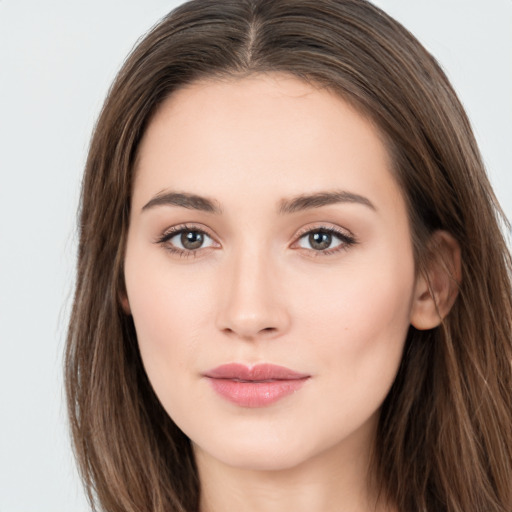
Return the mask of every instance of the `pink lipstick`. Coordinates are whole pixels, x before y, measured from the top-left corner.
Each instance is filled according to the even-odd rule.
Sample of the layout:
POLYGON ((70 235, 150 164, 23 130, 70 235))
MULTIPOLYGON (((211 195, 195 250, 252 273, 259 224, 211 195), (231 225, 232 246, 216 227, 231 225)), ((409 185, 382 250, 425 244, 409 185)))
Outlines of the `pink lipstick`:
POLYGON ((297 391, 309 379, 309 375, 298 373, 282 366, 270 364, 260 364, 250 367, 242 364, 232 363, 223 365, 208 371, 205 375, 213 389, 222 397, 242 407, 263 407, 271 404, 297 391))

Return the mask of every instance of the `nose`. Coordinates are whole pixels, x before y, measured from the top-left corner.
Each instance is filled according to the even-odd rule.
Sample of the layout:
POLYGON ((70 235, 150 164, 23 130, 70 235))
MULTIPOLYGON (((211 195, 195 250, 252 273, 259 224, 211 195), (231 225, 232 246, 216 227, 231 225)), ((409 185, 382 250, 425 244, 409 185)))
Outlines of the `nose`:
POLYGON ((247 340, 253 340, 259 338, 274 338, 286 332, 290 324, 290 316, 285 304, 286 298, 283 293, 282 278, 277 267, 268 255, 254 252, 246 252, 226 263, 227 269, 222 282, 217 321, 217 327, 226 334, 247 340))

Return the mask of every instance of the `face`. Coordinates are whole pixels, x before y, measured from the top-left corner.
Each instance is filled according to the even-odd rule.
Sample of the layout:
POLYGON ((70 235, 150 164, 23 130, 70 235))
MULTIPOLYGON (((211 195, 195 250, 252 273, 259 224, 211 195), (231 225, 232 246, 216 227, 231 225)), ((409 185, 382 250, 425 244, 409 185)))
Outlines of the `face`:
POLYGON ((157 396, 170 416, 192 441, 196 454, 236 467, 258 469, 290 468, 335 451, 364 451, 372 441, 380 407, 396 375, 412 313, 416 280, 410 232, 404 199, 393 176, 389 156, 376 128, 337 95, 282 74, 197 83, 177 91, 162 105, 146 131, 139 151, 125 260, 126 309, 133 317, 144 366, 157 396))

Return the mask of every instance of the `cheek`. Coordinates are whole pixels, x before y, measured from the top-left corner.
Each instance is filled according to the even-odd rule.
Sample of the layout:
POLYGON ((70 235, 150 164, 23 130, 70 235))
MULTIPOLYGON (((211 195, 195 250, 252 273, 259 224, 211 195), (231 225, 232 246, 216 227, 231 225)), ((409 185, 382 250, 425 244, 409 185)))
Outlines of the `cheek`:
POLYGON ((408 316, 411 307, 414 277, 412 265, 405 264, 406 268, 398 268, 398 266, 380 261, 375 264, 365 265, 348 265, 317 276, 313 281, 309 275, 297 275, 295 288, 301 317, 318 323, 319 327, 337 326, 345 330, 367 332, 373 331, 377 334, 383 326, 390 327, 397 323, 408 323, 408 316))
POLYGON ((412 298, 413 268, 412 264, 406 266, 394 265, 352 268, 345 268, 329 278, 317 280, 316 292, 311 290, 311 283, 303 282, 298 294, 304 300, 296 307, 301 320, 299 328, 308 356, 321 371, 317 378, 318 384, 322 391, 320 399, 312 400, 303 427, 313 434, 320 424, 325 431, 325 442, 334 442, 341 436, 348 436, 377 413, 395 378, 402 356, 404 344, 409 326, 409 317, 412 298))
POLYGON ((171 266, 162 258, 153 261, 138 257, 135 251, 127 254, 125 266, 125 278, 128 297, 137 335, 140 352, 147 375, 157 395, 166 409, 174 400, 174 393, 181 384, 180 379, 188 378, 199 371, 199 363, 204 337, 204 326, 207 318, 210 318, 211 301, 207 294, 208 287, 204 281, 199 282, 187 271, 170 272, 171 266))
POLYGON ((383 258, 368 264, 348 265, 331 274, 319 277, 314 288, 305 280, 299 283, 298 296, 302 297, 302 302, 297 304, 297 315, 301 320, 301 331, 316 354, 332 371, 328 372, 334 383, 342 381, 347 385, 362 383, 363 387, 372 384, 382 383, 381 387, 387 388, 394 379, 401 357, 406 336, 408 331, 414 284, 414 266, 412 260, 399 262, 392 258, 383 258))

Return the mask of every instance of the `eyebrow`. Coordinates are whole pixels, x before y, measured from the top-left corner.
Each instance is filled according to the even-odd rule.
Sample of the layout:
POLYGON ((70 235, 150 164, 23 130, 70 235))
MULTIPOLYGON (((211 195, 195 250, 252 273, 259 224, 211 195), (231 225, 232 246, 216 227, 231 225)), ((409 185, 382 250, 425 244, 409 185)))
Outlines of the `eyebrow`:
POLYGON ((301 195, 295 198, 281 201, 279 211, 280 214, 289 214, 309 209, 317 208, 329 205, 341 203, 355 203, 363 205, 376 212, 377 210, 373 203, 367 198, 363 196, 346 191, 328 191, 305 195, 301 195))
POLYGON ((162 193, 159 193, 143 206, 142 211, 144 211, 157 206, 176 206, 194 210, 204 211, 208 213, 221 214, 222 212, 221 208, 214 200, 193 194, 182 192, 166 192, 162 193))
MULTIPOLYGON (((345 203, 353 203, 360 204, 369 208, 374 211, 377 210, 373 203, 366 197, 346 191, 327 191, 311 194, 305 194, 290 199, 282 200, 278 209, 279 214, 290 214, 306 210, 334 204, 345 203)), ((142 211, 150 209, 157 206, 175 206, 216 214, 221 214, 222 210, 216 201, 202 196, 184 192, 162 192, 153 197, 148 203, 143 206, 142 211)))

